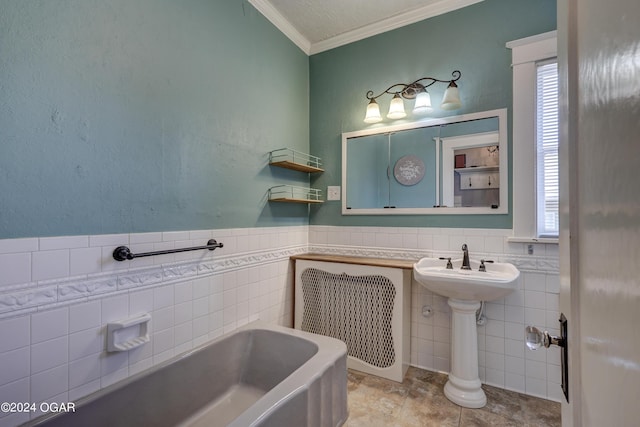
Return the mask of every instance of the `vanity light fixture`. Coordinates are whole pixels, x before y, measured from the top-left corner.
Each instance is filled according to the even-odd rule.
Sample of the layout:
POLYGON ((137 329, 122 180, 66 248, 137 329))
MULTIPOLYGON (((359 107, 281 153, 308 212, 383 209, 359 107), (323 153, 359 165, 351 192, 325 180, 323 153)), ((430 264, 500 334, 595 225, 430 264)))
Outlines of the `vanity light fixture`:
POLYGON ((453 110, 461 108, 462 105, 460 100, 458 87, 455 82, 461 78, 461 72, 456 70, 452 72, 452 80, 442 80, 431 77, 423 77, 409 84, 399 83, 391 86, 375 97, 373 91, 368 91, 366 96, 369 100, 364 121, 366 123, 376 123, 383 120, 376 99, 385 94, 393 95, 387 117, 391 119, 398 119, 406 117, 403 99, 415 99, 413 114, 418 115, 426 114, 432 111, 431 100, 430 95, 426 89, 436 83, 449 83, 444 95, 441 108, 445 110, 453 110))
POLYGON ((379 106, 376 101, 372 98, 367 106, 366 115, 364 121, 367 123, 376 123, 382 121, 382 116, 381 118, 379 106))
POLYGON ((391 119, 400 119, 406 117, 406 113, 404 109, 404 103, 402 99, 397 92, 392 99, 390 103, 389 111, 387 117, 391 119))
POLYGON ((462 106, 459 95, 459 91, 458 87, 455 82, 456 81, 451 81, 445 92, 441 106, 442 110, 453 110, 458 109, 462 106))

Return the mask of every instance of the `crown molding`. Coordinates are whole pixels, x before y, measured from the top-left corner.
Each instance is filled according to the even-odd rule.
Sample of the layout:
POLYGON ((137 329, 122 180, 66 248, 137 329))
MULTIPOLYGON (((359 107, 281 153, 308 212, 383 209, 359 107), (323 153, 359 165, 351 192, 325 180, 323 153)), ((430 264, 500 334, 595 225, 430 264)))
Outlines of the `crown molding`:
POLYGON ((402 13, 397 15, 318 42, 312 43, 305 37, 284 17, 272 5, 269 0, 247 0, 254 7, 304 52, 308 55, 312 55, 357 41, 398 28, 471 5, 485 0, 440 0, 420 8, 402 13))
POLYGON ((311 42, 306 38, 285 18, 274 8, 268 0, 248 0, 249 3, 255 8, 277 28, 295 44, 306 54, 310 56, 311 48, 311 42))
POLYGON ((318 53, 357 41, 414 23, 480 2, 485 0, 441 0, 420 8, 406 12, 400 14, 362 27, 330 38, 322 41, 311 44, 310 55, 318 53))
POLYGON ((311 55, 351 43, 393 30, 411 24, 468 6, 485 0, 440 0, 417 9, 411 10, 389 18, 356 29, 316 43, 311 44, 311 55))

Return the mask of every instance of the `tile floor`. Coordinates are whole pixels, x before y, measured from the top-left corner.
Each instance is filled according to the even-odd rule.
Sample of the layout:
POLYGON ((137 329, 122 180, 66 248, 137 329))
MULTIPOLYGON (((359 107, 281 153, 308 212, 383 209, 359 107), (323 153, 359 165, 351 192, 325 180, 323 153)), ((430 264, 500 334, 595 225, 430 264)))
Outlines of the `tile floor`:
POLYGON ((561 426, 559 403, 533 397, 489 386, 483 386, 488 402, 484 408, 478 409, 463 408, 451 402, 444 396, 443 387, 447 380, 447 375, 410 367, 402 384, 352 370, 348 371, 348 395, 349 417, 344 427, 375 427, 452 426, 459 427, 482 426, 500 427, 505 426, 561 426))

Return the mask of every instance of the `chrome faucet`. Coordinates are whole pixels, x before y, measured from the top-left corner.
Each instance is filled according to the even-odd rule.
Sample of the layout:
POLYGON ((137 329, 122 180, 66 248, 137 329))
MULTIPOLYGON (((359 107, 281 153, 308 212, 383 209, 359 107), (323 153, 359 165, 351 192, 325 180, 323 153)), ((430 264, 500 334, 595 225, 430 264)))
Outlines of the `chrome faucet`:
POLYGON ((467 244, 463 244, 462 247, 463 253, 463 257, 461 269, 464 270, 471 270, 470 262, 469 257, 467 244))

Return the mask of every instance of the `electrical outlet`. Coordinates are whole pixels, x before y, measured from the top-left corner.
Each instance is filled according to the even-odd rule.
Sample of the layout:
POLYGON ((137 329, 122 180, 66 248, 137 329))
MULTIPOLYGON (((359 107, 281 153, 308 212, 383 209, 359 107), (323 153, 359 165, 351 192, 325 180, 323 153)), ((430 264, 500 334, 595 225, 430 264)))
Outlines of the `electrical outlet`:
POLYGON ((327 189, 327 200, 330 201, 339 201, 341 197, 341 187, 339 186, 328 186, 327 189))

